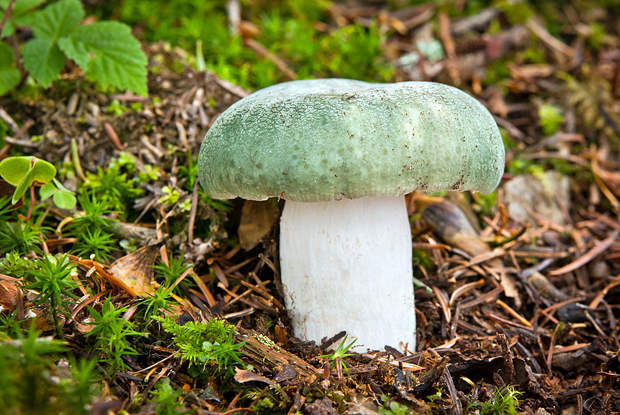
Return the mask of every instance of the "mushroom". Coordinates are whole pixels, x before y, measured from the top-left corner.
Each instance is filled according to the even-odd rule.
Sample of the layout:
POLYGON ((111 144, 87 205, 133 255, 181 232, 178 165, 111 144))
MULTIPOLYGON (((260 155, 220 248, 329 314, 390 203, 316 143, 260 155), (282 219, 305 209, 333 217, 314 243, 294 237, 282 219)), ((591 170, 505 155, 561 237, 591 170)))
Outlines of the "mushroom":
POLYGON ((499 131, 491 115, 476 99, 453 87, 429 82, 407 82, 392 84, 375 84, 345 79, 325 79, 287 82, 258 91, 234 104, 216 120, 203 141, 198 160, 198 174, 202 186, 211 197, 225 199, 240 197, 256 201, 278 196, 286 200, 280 223, 280 262, 287 309, 291 312, 294 335, 304 340, 318 341, 345 330, 364 347, 377 350, 387 345, 415 350, 415 319, 411 235, 404 195, 417 189, 429 192, 444 190, 471 190, 486 193, 495 190, 503 173, 505 152, 499 131))

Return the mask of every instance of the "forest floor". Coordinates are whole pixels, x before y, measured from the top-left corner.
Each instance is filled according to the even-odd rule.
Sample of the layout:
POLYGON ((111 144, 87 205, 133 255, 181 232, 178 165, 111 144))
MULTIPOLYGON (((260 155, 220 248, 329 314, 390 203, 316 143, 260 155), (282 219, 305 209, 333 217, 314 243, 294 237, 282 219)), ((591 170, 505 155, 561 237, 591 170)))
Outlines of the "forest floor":
MULTIPOLYGON (((381 352, 364 352, 353 346, 344 359, 348 374, 327 348, 343 341, 344 332, 319 344, 294 338, 279 283, 278 220, 284 201, 253 202, 212 200, 198 187, 195 159, 206 131, 224 110, 250 92, 207 71, 196 70, 185 52, 162 43, 142 44, 149 59, 148 98, 128 93, 106 94, 85 81, 79 69, 68 68, 61 82, 35 93, 0 97, 0 118, 7 128, 1 155, 32 155, 61 166, 59 179, 66 188, 81 195, 79 209, 67 211, 39 201, 31 214, 29 192, 19 211, 0 211, 6 223, 30 221, 46 228, 32 231, 41 238, 25 248, 23 258, 43 260, 44 255, 69 253, 80 286, 70 286, 71 296, 61 293, 63 313, 54 313, 49 298, 43 302, 36 287, 26 287, 28 271, 7 255, 0 271, 3 349, 21 341, 24 351, 30 337, 15 334, 34 321, 38 332, 62 342, 43 366, 19 366, 23 376, 39 367, 41 380, 10 378, 13 393, 26 395, 22 385, 39 385, 41 396, 31 402, 62 401, 60 385, 48 379, 77 377, 63 374, 72 363, 64 355, 95 359, 91 375, 98 387, 88 407, 89 413, 213 413, 354 414, 455 413, 595 414, 620 413, 620 201, 620 33, 605 33, 597 53, 591 52, 592 27, 583 23, 593 19, 618 27, 619 17, 593 6, 590 16, 580 16, 568 4, 561 39, 550 34, 534 15, 520 23, 511 22, 500 9, 491 7, 475 15, 454 20, 431 3, 390 12, 374 7, 332 7, 332 19, 339 24, 369 24, 372 18, 389 33, 382 47, 393 68, 393 81, 423 80, 447 83, 468 91, 489 109, 500 127, 506 144, 506 172, 497 191, 488 197, 470 193, 409 194, 407 200, 413 235, 417 346, 403 353, 394 345, 381 352), (81 236, 71 232, 72 222, 88 213, 89 193, 108 203, 99 213, 109 220, 113 244, 102 236, 85 241, 79 254, 71 250, 81 236), (217 322, 224 336, 187 325, 169 326, 152 318, 173 315, 184 321, 217 322), (118 332, 108 331, 109 346, 96 331, 106 316, 124 319, 118 332), (435 41, 446 51, 437 56, 419 51, 435 41), (486 29, 500 21, 494 35, 486 29), (483 80, 497 75, 497 83, 483 80)), ((294 67, 250 42, 255 50, 276 64, 284 74, 295 78, 294 67)), ((4 398, 16 413, 33 413, 17 398, 4 398)), ((24 224, 21 237, 1 232, 2 243, 27 238, 24 224)), ((0 196, 10 196, 14 188, 3 186, 0 196)), ((8 384, 7 375, 0 374, 0 385, 8 384)))

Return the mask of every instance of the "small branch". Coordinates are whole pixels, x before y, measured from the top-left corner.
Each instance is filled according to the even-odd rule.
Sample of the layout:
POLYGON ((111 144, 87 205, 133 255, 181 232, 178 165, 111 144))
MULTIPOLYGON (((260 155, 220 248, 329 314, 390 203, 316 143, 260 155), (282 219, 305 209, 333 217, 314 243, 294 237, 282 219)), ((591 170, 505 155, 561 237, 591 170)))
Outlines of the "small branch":
POLYGON ((104 129, 113 145, 118 149, 123 152, 125 149, 114 129, 111 124, 106 122, 104 125, 104 129))
POLYGON ((18 133, 20 129, 19 126, 12 118, 4 109, 4 108, 0 107, 0 119, 6 123, 13 132, 14 134, 18 133))
POLYGON ((268 50, 265 46, 251 38, 249 38, 244 40, 244 44, 249 47, 261 56, 266 58, 274 63, 279 70, 290 80, 298 79, 296 73, 289 68, 286 62, 279 57, 268 50))
POLYGON ((2 34, 3 30, 8 19, 12 14, 14 3, 15 5, 16 0, 11 0, 0 24, 0 35, 2 34))
POLYGON ((449 395, 452 402, 455 415, 462 415, 461 403, 459 399, 458 400, 458 395, 452 378, 449 370, 445 370, 442 375, 442 379, 446 384, 448 388, 449 395))
POLYGON ((602 241, 598 243, 585 254, 576 260, 560 268, 548 273, 553 276, 560 275, 573 271, 578 268, 586 264, 595 258, 603 253, 612 245, 613 245, 620 234, 618 231, 614 231, 609 237, 602 241))

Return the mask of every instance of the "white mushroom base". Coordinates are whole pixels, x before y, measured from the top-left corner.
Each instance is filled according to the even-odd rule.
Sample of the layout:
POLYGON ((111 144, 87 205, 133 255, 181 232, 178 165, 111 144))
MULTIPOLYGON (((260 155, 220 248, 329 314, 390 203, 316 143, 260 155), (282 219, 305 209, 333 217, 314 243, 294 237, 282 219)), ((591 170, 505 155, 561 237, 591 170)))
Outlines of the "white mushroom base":
POLYGON ((408 342, 408 350, 415 350, 415 317, 413 284, 411 231, 404 196, 396 197, 378 197, 315 203, 286 202, 281 218, 280 251, 281 272, 287 308, 292 311, 294 335, 303 340, 313 340, 319 343, 345 329, 349 335, 349 339, 358 338, 357 344, 371 350, 382 350, 386 344, 402 351, 408 342))

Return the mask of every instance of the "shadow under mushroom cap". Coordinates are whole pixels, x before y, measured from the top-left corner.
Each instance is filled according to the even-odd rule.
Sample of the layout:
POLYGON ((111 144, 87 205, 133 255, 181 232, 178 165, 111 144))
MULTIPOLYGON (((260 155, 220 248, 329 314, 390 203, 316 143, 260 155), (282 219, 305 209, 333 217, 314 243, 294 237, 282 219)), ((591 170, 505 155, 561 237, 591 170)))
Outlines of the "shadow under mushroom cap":
POLYGON ((217 119, 204 139, 198 160, 200 181, 206 192, 214 198, 225 199, 238 197, 255 200, 277 197, 300 202, 314 202, 367 197, 403 195, 417 189, 427 191, 450 190, 471 190, 489 193, 498 185, 504 169, 504 147, 498 128, 491 115, 476 99, 457 89, 446 85, 427 82, 408 82, 393 84, 377 84, 341 79, 325 79, 287 82, 261 90, 234 104, 217 119))

